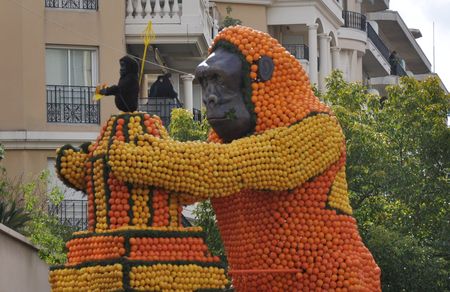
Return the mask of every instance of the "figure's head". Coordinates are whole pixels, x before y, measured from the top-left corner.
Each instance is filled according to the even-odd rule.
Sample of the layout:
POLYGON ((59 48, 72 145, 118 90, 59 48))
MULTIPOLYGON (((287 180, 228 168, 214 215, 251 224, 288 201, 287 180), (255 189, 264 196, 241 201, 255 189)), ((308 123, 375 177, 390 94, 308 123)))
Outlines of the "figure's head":
POLYGON ((207 119, 213 129, 217 132, 224 142, 228 142, 246 135, 252 131, 254 127, 254 119, 251 118, 251 114, 245 105, 244 100, 243 73, 243 63, 240 57, 236 54, 222 48, 218 48, 203 62, 197 67, 196 76, 202 87, 204 92, 203 102, 207 110, 207 119))
POLYGON ((207 111, 207 117, 214 131, 225 143, 252 133, 259 133, 272 128, 288 126, 315 112, 329 112, 328 108, 315 97, 310 85, 308 77, 297 59, 268 34, 244 26, 234 26, 222 30, 215 38, 210 50, 210 56, 197 67, 196 76, 202 85, 204 93, 204 101, 207 111))
POLYGON ((138 74, 139 70, 139 65, 136 60, 128 56, 125 56, 121 58, 119 62, 120 64, 120 76, 123 77, 128 74, 138 74))

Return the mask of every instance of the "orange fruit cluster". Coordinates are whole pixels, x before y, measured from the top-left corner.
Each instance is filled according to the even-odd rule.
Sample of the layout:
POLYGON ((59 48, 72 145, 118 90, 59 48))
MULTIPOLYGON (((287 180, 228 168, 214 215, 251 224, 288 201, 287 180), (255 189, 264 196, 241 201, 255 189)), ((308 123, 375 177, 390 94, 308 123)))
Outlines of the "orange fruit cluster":
POLYGON ((66 245, 69 251, 67 255, 69 265, 73 265, 81 263, 86 261, 101 260, 109 259, 118 258, 124 255, 125 253, 124 243, 125 241, 124 237, 118 236, 91 236, 93 237, 79 238, 75 238, 69 241, 68 241, 66 245))
POLYGON ((153 196, 153 207, 154 211, 153 220, 153 225, 156 226, 168 226, 169 224, 169 217, 170 219, 169 210, 169 195, 166 191, 162 190, 155 190, 153 196))
POLYGON ((345 161, 341 159, 322 175, 292 191, 268 192, 244 191, 230 198, 218 198, 212 200, 217 216, 222 238, 226 247, 233 283, 238 291, 312 291, 318 289, 322 291, 329 291, 333 289, 337 291, 379 291, 380 271, 369 252, 364 246, 358 233, 356 220, 350 216, 338 213, 328 207, 328 194, 338 171, 345 161), (251 270, 249 274, 235 276, 232 271, 251 270), (277 273, 277 270, 294 269, 296 273, 277 273))
POLYGON ((130 218, 128 212, 130 208, 129 200, 130 196, 127 186, 119 181, 110 173, 109 177, 107 182, 109 187, 110 192, 109 201, 109 212, 108 212, 110 224, 110 229, 115 229, 123 226, 127 226, 130 222, 130 218))
POLYGON ((177 260, 186 261, 213 262, 218 262, 221 260, 217 257, 214 257, 208 254, 208 249, 202 238, 188 237, 170 237, 168 238, 130 238, 130 249, 131 247, 130 258, 132 259, 154 261, 173 261, 177 260))
POLYGON ((266 33, 258 31, 248 27, 240 26, 234 26, 223 29, 215 38, 211 46, 210 52, 214 51, 224 41, 234 46, 243 56, 250 68, 248 75, 251 80, 251 96, 246 98, 250 99, 254 106, 254 111, 257 117, 256 122, 255 132, 261 132, 273 128, 290 125, 302 119, 312 112, 329 112, 328 107, 321 103, 314 94, 311 88, 308 76, 297 59, 293 56, 275 39, 266 33), (271 79, 264 82, 258 79, 258 61, 262 56, 266 56, 271 58, 275 66, 271 79))

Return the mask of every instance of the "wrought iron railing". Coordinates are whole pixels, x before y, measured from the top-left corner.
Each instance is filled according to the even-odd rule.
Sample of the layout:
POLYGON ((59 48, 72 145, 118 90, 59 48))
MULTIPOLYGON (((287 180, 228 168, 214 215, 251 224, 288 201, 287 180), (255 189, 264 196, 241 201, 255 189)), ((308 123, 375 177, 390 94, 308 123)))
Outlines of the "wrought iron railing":
POLYGON ((160 117, 165 127, 168 127, 170 123, 170 118, 171 112, 174 108, 178 108, 182 107, 182 105, 178 98, 162 97, 150 97, 146 98, 139 98, 139 105, 138 110, 146 112, 156 115, 160 117))
POLYGON ((387 61, 389 60, 390 52, 389 50, 381 39, 370 24, 371 23, 367 23, 367 31, 368 37, 379 51, 385 59, 387 61))
POLYGON ((342 16, 344 20, 344 27, 359 29, 359 30, 366 31, 367 25, 367 23, 366 16, 356 12, 343 10, 345 11, 342 11, 342 16))
POLYGON ((405 70, 400 63, 396 62, 396 63, 391 64, 391 73, 389 74, 393 75, 400 76, 400 77, 407 76, 407 74, 405 70))
POLYGON ((309 48, 307 45, 303 44, 296 45, 288 44, 283 46, 292 54, 292 55, 296 57, 296 59, 304 59, 309 60, 309 48))
POLYGON ((98 10, 98 0, 45 0, 45 7, 50 8, 56 8, 71 9, 92 10, 98 10))
POLYGON ((92 97, 95 92, 95 87, 85 86, 50 85, 47 85, 47 122, 52 123, 66 123, 89 124, 100 124, 100 103, 92 100, 92 97))
POLYGON ((64 200, 58 205, 49 204, 48 209, 50 215, 57 217, 60 222, 65 225, 70 226, 78 230, 83 230, 87 229, 88 220, 87 217, 87 211, 88 209, 87 200, 64 200))
MULTIPOLYGON (((86 230, 88 226, 88 205, 87 200, 64 200, 58 205, 49 204, 48 209, 49 214, 56 217, 60 223, 73 228, 76 230, 86 230)), ((182 214, 182 225, 185 227, 189 227, 193 225, 182 214)))

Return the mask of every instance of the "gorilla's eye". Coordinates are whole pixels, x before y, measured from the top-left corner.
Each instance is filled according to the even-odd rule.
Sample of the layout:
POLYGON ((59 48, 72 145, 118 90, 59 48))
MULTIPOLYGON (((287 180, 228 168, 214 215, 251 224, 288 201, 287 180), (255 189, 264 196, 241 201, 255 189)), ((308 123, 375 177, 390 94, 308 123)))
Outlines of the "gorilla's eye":
POLYGON ((199 83, 202 87, 205 87, 206 85, 205 81, 206 81, 204 77, 197 77, 197 79, 199 83))
POLYGON ((212 79, 215 83, 219 85, 223 85, 224 81, 221 75, 217 74, 213 74, 212 79))

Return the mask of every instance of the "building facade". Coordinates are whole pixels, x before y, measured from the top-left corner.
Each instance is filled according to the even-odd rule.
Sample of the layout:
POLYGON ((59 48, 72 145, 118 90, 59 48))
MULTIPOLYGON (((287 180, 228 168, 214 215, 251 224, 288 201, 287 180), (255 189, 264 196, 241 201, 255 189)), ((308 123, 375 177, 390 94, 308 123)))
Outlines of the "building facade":
POLYGON ((11 176, 28 176, 48 167, 57 147, 67 143, 76 144, 95 139, 103 122, 112 114, 117 113, 112 97, 104 97, 99 104, 91 99, 98 83, 116 84, 119 78, 119 59, 127 53, 142 59, 144 47, 142 35, 150 20, 156 35, 148 50, 140 99, 141 109, 163 111, 169 106, 184 106, 191 110, 201 108, 201 91, 199 86, 193 82, 193 73, 197 64, 204 59, 216 29, 208 1, 202 0, 189 1, 86 0, 23 0, 19 1, 1 0, 0 5, 0 35, 3 45, 0 58, 3 70, 0 74, 0 97, 3 104, 0 110, 1 123, 0 130, 0 142, 5 146, 6 154, 3 164, 11 176), (156 77, 167 72, 171 73, 171 80, 178 97, 177 101, 161 99, 158 104, 149 105, 148 90, 156 77))
POLYGON ((232 0, 215 0, 214 2, 221 16, 222 22, 226 16, 242 20, 243 25, 251 26, 267 32, 276 37, 298 59, 309 74, 311 81, 317 85, 320 90, 325 90, 325 79, 331 71, 337 69, 343 72, 345 80, 362 82, 375 92, 384 96, 386 85, 397 84, 401 76, 410 75, 420 80, 432 74, 431 64, 415 39, 421 36, 420 31, 416 29, 409 29, 402 19, 398 12, 389 10, 389 0, 232 0))

